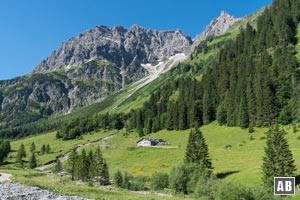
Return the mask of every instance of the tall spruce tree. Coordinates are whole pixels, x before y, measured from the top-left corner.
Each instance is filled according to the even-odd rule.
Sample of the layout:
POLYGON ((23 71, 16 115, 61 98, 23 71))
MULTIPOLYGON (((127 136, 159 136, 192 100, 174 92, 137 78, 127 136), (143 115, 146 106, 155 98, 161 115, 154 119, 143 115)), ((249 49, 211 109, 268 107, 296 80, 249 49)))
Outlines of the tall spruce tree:
POLYGON ((87 157, 88 165, 88 180, 93 180, 93 179, 95 176, 95 163, 94 154, 92 150, 90 150, 88 154, 88 159, 87 157))
POLYGON ((102 153, 99 146, 98 146, 95 153, 94 157, 95 163, 94 161, 94 166, 95 174, 98 184, 100 184, 102 173, 103 168, 104 164, 104 161, 102 153))
POLYGON ((187 146, 186 148, 185 161, 189 163, 197 163, 201 169, 206 170, 209 172, 211 172, 213 168, 212 165, 211 161, 209 157, 208 147, 204 138, 200 130, 199 130, 197 126, 196 128, 191 130, 189 137, 187 146))
POLYGON ((274 177, 278 177, 293 176, 296 169, 294 162, 293 156, 289 148, 288 142, 285 137, 286 133, 283 129, 280 129, 278 125, 273 125, 275 126, 271 127, 267 133, 267 138, 265 150, 265 154, 263 158, 263 163, 262 167, 263 173, 263 181, 266 187, 273 187, 273 181, 274 177))
POLYGON ((78 159, 78 155, 76 149, 77 148, 73 148, 73 149, 70 154, 67 161, 67 166, 68 164, 67 170, 71 175, 71 179, 74 180, 75 180, 76 166, 77 161, 78 159))
POLYGON ((33 142, 31 143, 30 152, 33 153, 34 153, 36 149, 35 143, 33 142))
POLYGON ((33 152, 30 159, 29 164, 29 168, 31 169, 35 169, 33 168, 37 167, 37 162, 36 157, 34 152, 33 152))
POLYGON ((46 150, 46 146, 47 145, 43 144, 40 151, 41 154, 45 154, 46 150))
POLYGON ((46 147, 45 152, 48 154, 52 153, 51 152, 51 148, 49 144, 47 144, 46 147))
POLYGON ((26 152, 24 144, 21 144, 21 145, 17 153, 16 159, 16 163, 21 167, 23 168, 24 166, 23 158, 27 157, 26 156, 26 152))
POLYGON ((79 179, 83 181, 86 181, 88 177, 89 173, 89 171, 88 173, 89 167, 88 158, 86 154, 86 150, 84 148, 81 152, 81 153, 78 159, 77 158, 76 169, 76 174, 79 179))
POLYGON ((8 154, 11 150, 11 147, 9 141, 1 141, 0 139, 0 165, 3 164, 4 159, 6 158, 8 154))
POLYGON ((62 163, 61 162, 59 156, 57 156, 56 159, 55 164, 56 162, 55 169, 56 173, 59 173, 63 171, 62 163))

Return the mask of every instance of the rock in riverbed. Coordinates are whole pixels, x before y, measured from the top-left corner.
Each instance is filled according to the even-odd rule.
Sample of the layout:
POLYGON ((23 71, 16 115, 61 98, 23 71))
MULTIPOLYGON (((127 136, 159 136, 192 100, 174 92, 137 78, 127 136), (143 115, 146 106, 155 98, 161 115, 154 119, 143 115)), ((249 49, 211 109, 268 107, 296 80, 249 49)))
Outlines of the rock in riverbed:
POLYGON ((33 187, 25 186, 18 184, 0 184, 0 199, 3 200, 54 200, 87 200, 85 199, 80 197, 72 196, 61 196, 53 193, 46 190, 43 190, 37 187, 33 187))

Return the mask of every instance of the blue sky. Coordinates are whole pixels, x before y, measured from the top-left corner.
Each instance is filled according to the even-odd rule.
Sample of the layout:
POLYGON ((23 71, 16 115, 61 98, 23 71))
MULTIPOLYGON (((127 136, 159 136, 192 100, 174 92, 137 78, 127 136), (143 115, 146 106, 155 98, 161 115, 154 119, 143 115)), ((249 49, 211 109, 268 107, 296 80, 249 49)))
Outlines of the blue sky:
POLYGON ((273 0, 253 0, 249 1, 233 0, 187 0, 183 1, 175 0, 81 0, 28 0, 24 1, 16 0, 1 0, 0 6, 0 80, 7 79, 25 74, 31 71, 39 62, 47 57, 51 52, 59 47, 61 43, 74 36, 94 26, 101 25, 106 25, 110 27, 117 25, 121 25, 128 27, 137 24, 147 28, 159 30, 181 29, 187 35, 193 37, 202 31, 211 20, 219 15, 221 10, 225 10, 230 14, 236 17, 242 17, 248 15, 262 7, 270 4, 273 0))

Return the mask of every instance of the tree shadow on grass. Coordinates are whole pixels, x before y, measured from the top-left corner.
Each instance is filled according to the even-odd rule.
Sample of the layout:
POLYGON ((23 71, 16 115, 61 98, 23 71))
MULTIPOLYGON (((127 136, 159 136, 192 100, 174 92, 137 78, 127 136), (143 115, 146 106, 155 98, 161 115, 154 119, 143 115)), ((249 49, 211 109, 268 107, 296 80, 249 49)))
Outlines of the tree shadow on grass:
POLYGON ((228 172, 220 173, 216 174, 217 178, 222 179, 226 178, 226 177, 239 172, 241 171, 230 171, 228 172))
POLYGON ((295 176, 295 183, 296 185, 300 184, 300 174, 299 174, 295 176))

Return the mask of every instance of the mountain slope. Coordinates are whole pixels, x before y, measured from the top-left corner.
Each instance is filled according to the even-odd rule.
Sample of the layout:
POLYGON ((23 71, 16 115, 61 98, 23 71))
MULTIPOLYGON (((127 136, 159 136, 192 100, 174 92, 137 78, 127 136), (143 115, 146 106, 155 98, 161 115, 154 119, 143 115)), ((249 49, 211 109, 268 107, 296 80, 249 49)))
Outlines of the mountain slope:
POLYGON ((107 60, 116 64, 120 69, 122 66, 122 74, 126 77, 128 82, 137 81, 147 73, 147 70, 141 68, 141 63, 153 63, 182 52, 191 45, 192 41, 179 30, 173 31, 162 31, 148 30, 135 25, 128 29, 121 26, 117 26, 111 29, 105 26, 95 27, 77 36, 62 44, 62 46, 51 54, 48 58, 40 63, 33 71, 33 73, 43 73, 62 68, 66 70, 73 66, 78 66, 96 58, 102 60, 107 60))
MULTIPOLYGON (((165 73, 171 69, 179 63, 184 61, 187 57, 184 52, 191 46, 192 41, 179 30, 173 31, 161 31, 147 30, 141 27, 135 25, 129 29, 119 26, 111 29, 103 26, 99 27, 95 27, 64 43, 59 49, 55 51, 45 60, 34 69, 32 73, 26 76, 6 81, 0 81, 1 127, 6 128, 13 126, 21 126, 36 120, 61 113, 68 114, 78 109, 100 102, 114 94, 121 93, 125 90, 127 94, 120 99, 117 94, 108 99, 118 98, 117 102, 111 102, 108 104, 114 103, 112 108, 105 110, 109 112, 113 111, 126 101, 140 89, 157 79, 160 75, 165 73), (133 83, 129 90, 125 88, 129 83, 133 83)), ((218 18, 218 27, 228 27, 232 21, 223 19, 228 16, 224 14, 218 18)), ((204 32, 208 32, 211 28, 209 25, 204 32)), ((94 106, 102 109, 103 106, 94 106)), ((103 103, 107 106, 107 100, 103 103)), ((95 109, 92 113, 99 111, 95 109)), ((216 33, 211 33, 212 36, 216 33)))
POLYGON ((300 85, 299 62, 297 58, 297 27, 299 23, 300 5, 298 1, 291 1, 277 0, 257 18, 257 26, 253 26, 249 23, 245 27, 240 29, 239 34, 231 40, 219 44, 211 38, 201 42, 192 56, 196 56, 190 60, 198 60, 189 67, 190 61, 184 69, 187 72, 195 66, 206 66, 200 81, 187 77, 167 83, 149 97, 151 98, 143 104, 142 108, 131 113, 130 125, 139 131, 141 135, 164 129, 173 130, 182 130, 193 127, 195 123, 199 125, 205 125, 217 119, 221 125, 238 126, 251 129, 255 126, 266 127, 276 122, 283 124, 288 124, 299 120, 300 113, 299 104, 300 85), (211 55, 203 61, 196 54, 211 55))

